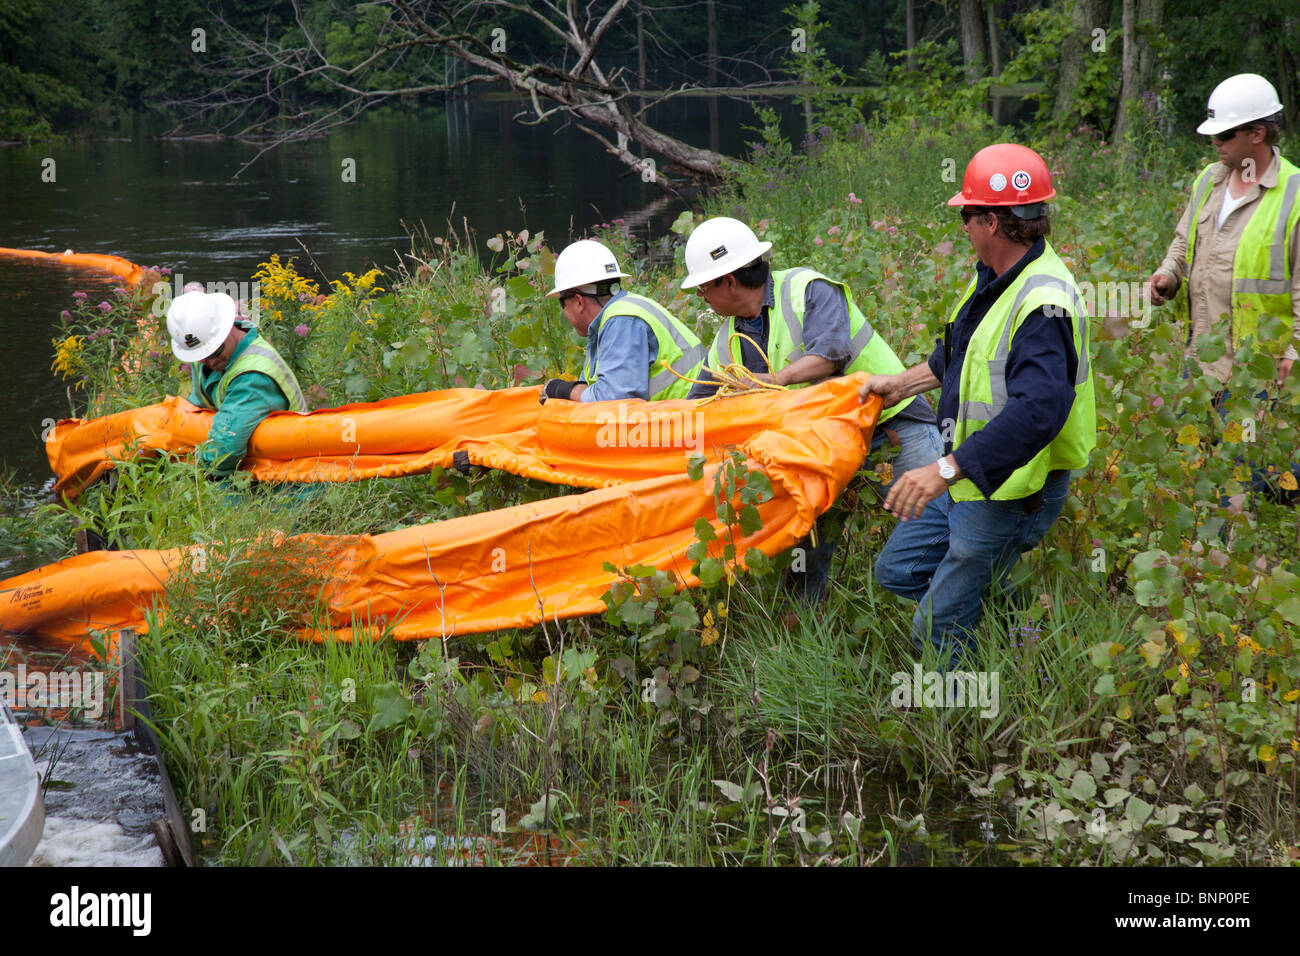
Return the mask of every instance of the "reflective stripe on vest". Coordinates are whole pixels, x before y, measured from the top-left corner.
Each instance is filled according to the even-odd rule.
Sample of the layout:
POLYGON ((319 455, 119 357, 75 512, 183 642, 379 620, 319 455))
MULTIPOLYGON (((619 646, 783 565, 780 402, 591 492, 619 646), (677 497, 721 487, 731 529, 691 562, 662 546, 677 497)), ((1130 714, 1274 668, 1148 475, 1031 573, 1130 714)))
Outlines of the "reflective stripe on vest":
MULTIPOLYGON (((1289 319, 1292 313, 1289 239, 1300 220, 1300 170, 1279 155, 1278 183, 1273 187, 1265 189, 1244 228, 1234 254, 1233 270, 1232 323, 1234 343, 1238 346, 1256 330, 1260 313, 1289 319)), ((1216 163, 1203 170, 1193 189, 1193 212, 1189 229, 1186 257, 1189 276, 1195 252, 1197 221, 1213 187, 1213 171, 1216 163)))
MULTIPOLYGON (((663 400, 686 397, 691 383, 682 379, 698 379, 708 353, 701 342, 673 315, 652 299, 637 294, 624 294, 608 305, 615 307, 609 317, 628 316, 640 319, 645 322, 655 336, 658 345, 656 366, 661 370, 649 375, 648 388, 648 400, 663 400)), ((584 364, 582 379, 591 383, 597 379, 600 356, 598 351, 595 366, 591 366, 589 357, 584 364)))
POLYGON ((216 407, 220 407, 233 380, 241 374, 248 372, 258 372, 266 375, 273 380, 287 399, 290 411, 307 412, 307 403, 294 374, 284 360, 269 342, 260 338, 251 343, 226 371, 216 388, 216 407))
MULTIPOLYGON (((961 371, 958 414, 953 441, 954 450, 989 423, 1007 403, 1006 369, 1016 329, 1039 307, 1050 318, 1055 310, 1070 310, 1076 319, 1072 330, 1078 363, 1071 411, 1059 434, 993 491, 993 500, 1017 500, 1040 490, 1051 471, 1085 467, 1096 442, 1095 398, 1090 367, 1088 312, 1073 278, 1048 242, 1042 255, 1032 262, 988 309, 971 337, 961 371)), ((967 478, 953 484, 949 492, 954 501, 983 500, 982 492, 967 478)), ((948 320, 951 326, 974 291, 975 284, 972 280, 948 320)))
MULTIPOLYGON (((990 402, 974 401, 962 401, 959 405, 958 415, 970 421, 991 421, 1007 404, 1007 391, 1005 368, 1009 357, 1012 320, 1004 323, 998 345, 990 363, 990 402)), ((1010 306, 1010 315, 1014 318, 1031 292, 1044 288, 1055 287, 1074 302, 1072 311, 1077 318, 1076 342, 1087 341, 1088 325, 1088 313, 1076 287, 1055 276, 1039 274, 1030 276, 1023 284, 1010 306)), ((1076 387, 1087 381, 1090 371, 1090 362, 1086 349, 1078 357, 1078 368, 1074 383, 1076 387)), ((1044 307, 1047 316, 1052 318, 1055 307, 1050 304, 1044 307)), ((957 312, 969 297, 969 293, 958 303, 957 312)))
MULTIPOLYGON (((797 310, 793 297, 794 289, 797 283, 802 291, 806 291, 807 283, 817 279, 829 282, 844 292, 852 326, 855 308, 851 294, 845 284, 834 281, 808 267, 797 267, 774 274, 774 282, 780 286, 779 314, 783 321, 791 346, 783 366, 804 357, 802 314, 806 303, 801 295, 797 310)), ((849 359, 842 374, 846 374, 862 354, 874 336, 874 328, 864 318, 858 332, 851 335, 849 346, 849 359)))

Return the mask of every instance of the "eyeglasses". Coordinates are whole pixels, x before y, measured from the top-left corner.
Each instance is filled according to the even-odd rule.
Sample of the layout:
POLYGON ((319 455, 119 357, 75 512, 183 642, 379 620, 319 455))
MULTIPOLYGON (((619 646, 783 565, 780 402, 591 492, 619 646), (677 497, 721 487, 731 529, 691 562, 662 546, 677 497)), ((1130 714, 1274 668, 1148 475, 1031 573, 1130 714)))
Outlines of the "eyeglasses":
POLYGON ((1211 134, 1211 139, 1220 142, 1226 142, 1235 138, 1238 133, 1245 132, 1255 129, 1259 125, 1251 123, 1242 125, 1219 133, 1211 134))
POLYGON ((568 300, 581 293, 573 291, 566 291, 558 294, 558 300, 562 307, 563 307, 568 300))
POLYGON ((983 217, 988 215, 990 211, 986 208, 972 207, 963 207, 958 211, 964 225, 969 223, 970 219, 976 217, 983 217))

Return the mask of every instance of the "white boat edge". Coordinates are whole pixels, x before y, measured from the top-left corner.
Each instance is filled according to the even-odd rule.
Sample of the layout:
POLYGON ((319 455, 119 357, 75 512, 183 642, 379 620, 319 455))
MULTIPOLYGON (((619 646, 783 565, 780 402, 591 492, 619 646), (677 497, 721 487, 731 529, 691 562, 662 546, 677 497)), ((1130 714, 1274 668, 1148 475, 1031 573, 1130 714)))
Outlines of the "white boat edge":
POLYGON ((5 812, 0 818, 0 867, 20 867, 26 865, 42 838, 45 818, 40 779, 31 754, 17 722, 5 701, 0 698, 0 806, 13 805, 17 812, 5 812))

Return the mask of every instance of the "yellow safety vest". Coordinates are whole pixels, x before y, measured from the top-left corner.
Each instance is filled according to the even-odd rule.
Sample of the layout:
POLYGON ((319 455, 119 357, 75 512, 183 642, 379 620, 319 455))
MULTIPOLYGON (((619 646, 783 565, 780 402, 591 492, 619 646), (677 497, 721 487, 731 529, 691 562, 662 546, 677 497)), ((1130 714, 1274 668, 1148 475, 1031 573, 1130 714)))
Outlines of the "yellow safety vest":
MULTIPOLYGON (((686 398, 691 383, 682 379, 697 379, 704 362, 705 351, 699 338, 673 315, 652 299, 634 294, 625 294, 607 304, 609 315, 601 318, 602 323, 613 316, 630 316, 643 320, 654 334, 658 344, 657 362, 650 368, 648 398, 653 401, 686 398), (675 370, 676 376, 668 368, 675 370)), ((595 364, 591 363, 589 352, 582 373, 582 380, 589 383, 596 382, 601 355, 598 350, 595 364)))
POLYGON ((210 395, 203 387, 200 361, 191 363, 190 367, 193 392, 201 397, 203 407, 219 409, 231 384, 237 376, 249 372, 260 372, 273 380, 287 399, 290 411, 307 412, 308 405, 294 374, 279 352, 263 337, 259 335, 234 360, 217 383, 214 395, 210 395))
MULTIPOLYGON (((1052 470, 1084 468, 1096 443, 1095 398, 1089 356, 1089 318, 1082 297, 1071 274, 1049 243, 1042 254, 1027 266, 991 306, 970 338, 961 372, 958 415, 953 438, 953 451, 997 416, 1007 404, 1006 368, 1016 331, 1030 314, 1041 307, 1062 309, 1074 317, 1073 335, 1078 364, 1075 382, 1075 397, 1068 419, 1056 437, 995 490, 991 500, 1016 500, 1040 491, 1052 470)), ((951 487, 950 496, 957 501, 983 500, 983 494, 972 481, 962 478, 951 487)), ((949 318, 950 332, 962 308, 974 293, 977 281, 973 278, 949 318)))
MULTIPOLYGON (((1234 344, 1238 349, 1256 331, 1260 313, 1286 319, 1289 326, 1292 315, 1290 261, 1290 241, 1300 219, 1300 203, 1296 200, 1300 189, 1300 170, 1279 155, 1278 181, 1274 187, 1264 189, 1245 227, 1235 252, 1233 267, 1232 324, 1234 344)), ((1215 163, 1209 166, 1200 174, 1193 188, 1193 210, 1187 244, 1186 259, 1189 276, 1195 248, 1198 217, 1212 190, 1215 163)))
MULTIPOLYGON (((850 358, 840 375, 862 372, 873 374, 895 374, 904 370, 903 364, 890 347, 874 330, 854 301, 852 294, 845 283, 830 279, 810 268, 800 267, 772 273, 774 305, 770 310, 767 350, 771 373, 780 370, 805 355, 803 340, 803 321, 806 304, 805 295, 808 284, 815 280, 826 281, 845 294, 850 323, 850 358)), ((710 366, 714 368, 741 362, 740 339, 735 336, 735 317, 726 317, 709 350, 710 366)), ((910 402, 904 402, 883 411, 879 421, 887 420, 902 410, 910 402)), ((787 387, 799 388, 812 383, 798 383, 787 387)))

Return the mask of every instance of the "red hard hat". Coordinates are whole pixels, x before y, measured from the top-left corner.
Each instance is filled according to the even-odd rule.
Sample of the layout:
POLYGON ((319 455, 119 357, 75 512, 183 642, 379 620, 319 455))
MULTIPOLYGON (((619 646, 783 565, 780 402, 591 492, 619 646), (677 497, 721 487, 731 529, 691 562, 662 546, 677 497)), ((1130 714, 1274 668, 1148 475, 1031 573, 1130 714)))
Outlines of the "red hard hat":
POLYGON ((979 151, 971 160, 965 170, 961 191, 948 200, 949 206, 1020 206, 1046 202, 1056 195, 1045 163, 1035 151, 1020 145, 1004 143, 989 146, 979 151))

